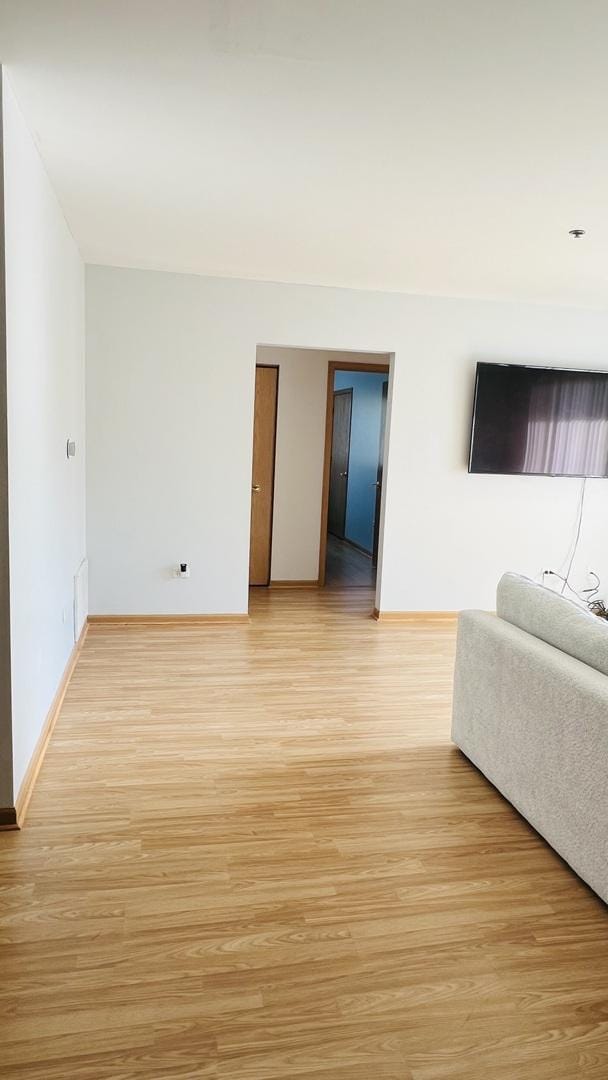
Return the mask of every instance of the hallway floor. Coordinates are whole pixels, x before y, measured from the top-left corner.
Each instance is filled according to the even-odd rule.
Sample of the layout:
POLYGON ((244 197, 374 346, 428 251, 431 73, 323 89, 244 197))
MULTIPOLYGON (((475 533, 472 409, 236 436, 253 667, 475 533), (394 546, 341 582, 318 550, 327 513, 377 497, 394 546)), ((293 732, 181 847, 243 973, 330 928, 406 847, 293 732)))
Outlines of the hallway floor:
POLYGON ((371 558, 351 545, 328 533, 327 541, 326 576, 325 583, 327 587, 374 587, 376 579, 376 568, 372 563, 371 558))
POLYGON ((608 1072, 608 919, 605 907, 449 742, 454 626, 448 623, 379 624, 370 619, 371 591, 254 590, 249 624, 92 625, 41 771, 24 831, 0 834, 0 1061, 3 1080, 545 1080, 604 1080, 608 1072))

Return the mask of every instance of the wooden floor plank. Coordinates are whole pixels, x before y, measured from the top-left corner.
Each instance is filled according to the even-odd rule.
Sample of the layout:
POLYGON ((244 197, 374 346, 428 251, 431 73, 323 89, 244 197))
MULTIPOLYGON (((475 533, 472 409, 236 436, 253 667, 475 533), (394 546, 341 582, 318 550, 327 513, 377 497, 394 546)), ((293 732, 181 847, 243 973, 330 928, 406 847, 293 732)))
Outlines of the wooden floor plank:
POLYGON ((0 1070, 4 1080, 107 1080, 194 1078, 218 1080, 602 1080, 608 1075, 608 919, 605 907, 449 742, 454 629, 451 623, 379 624, 371 619, 371 591, 254 590, 249 625, 92 625, 47 753, 23 832, 0 834, 0 1070))

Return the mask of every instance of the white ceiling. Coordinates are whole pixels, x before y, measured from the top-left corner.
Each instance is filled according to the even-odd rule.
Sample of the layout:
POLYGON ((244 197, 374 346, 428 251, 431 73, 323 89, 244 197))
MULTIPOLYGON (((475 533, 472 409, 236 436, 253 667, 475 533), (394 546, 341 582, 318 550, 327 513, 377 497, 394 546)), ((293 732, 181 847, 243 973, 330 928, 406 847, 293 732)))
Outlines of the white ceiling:
POLYGON ((508 297, 599 307, 608 305, 608 111, 608 0, 43 0, 0 0, 0 52, 82 253, 88 261, 240 277, 443 294, 508 297), (579 225, 589 230, 584 240, 571 240, 567 230, 579 225))

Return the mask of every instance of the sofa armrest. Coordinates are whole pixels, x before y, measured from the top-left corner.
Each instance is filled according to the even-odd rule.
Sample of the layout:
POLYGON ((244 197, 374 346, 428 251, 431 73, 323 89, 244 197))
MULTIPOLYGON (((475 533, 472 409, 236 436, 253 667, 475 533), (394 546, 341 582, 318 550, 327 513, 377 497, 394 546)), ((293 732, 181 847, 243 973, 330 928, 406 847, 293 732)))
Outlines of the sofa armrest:
POLYGON ((568 655, 495 616, 475 611, 462 612, 459 622, 455 677, 452 734, 454 742, 589 885, 608 902, 608 677, 568 655))

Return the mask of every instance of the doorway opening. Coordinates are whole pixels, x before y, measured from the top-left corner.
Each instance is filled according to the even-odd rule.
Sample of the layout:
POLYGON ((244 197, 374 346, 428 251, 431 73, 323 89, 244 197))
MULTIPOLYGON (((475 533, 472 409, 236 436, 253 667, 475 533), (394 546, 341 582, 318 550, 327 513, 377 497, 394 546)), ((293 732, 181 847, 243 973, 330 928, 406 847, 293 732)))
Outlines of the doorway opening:
POLYGON ((254 394, 249 585, 264 589, 366 586, 371 591, 382 546, 381 525, 382 478, 389 375, 389 354, 258 345, 252 382, 254 394))
POLYGON ((329 364, 325 466, 326 471, 324 529, 320 553, 320 578, 327 587, 375 587, 379 547, 389 370, 388 364, 352 364, 342 361, 329 364))

